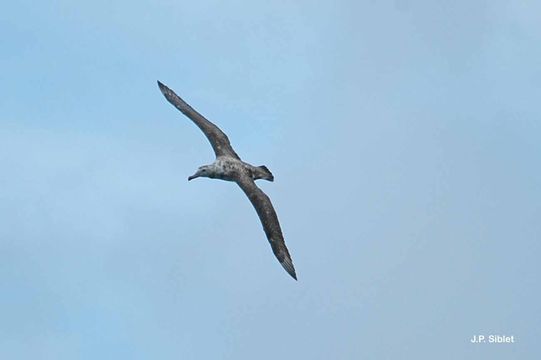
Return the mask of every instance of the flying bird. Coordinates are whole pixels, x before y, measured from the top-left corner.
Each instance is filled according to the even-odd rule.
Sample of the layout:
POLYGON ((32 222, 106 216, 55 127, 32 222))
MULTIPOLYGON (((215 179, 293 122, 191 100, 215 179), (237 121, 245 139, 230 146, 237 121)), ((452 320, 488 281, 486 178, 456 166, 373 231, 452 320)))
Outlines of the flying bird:
POLYGON ((200 166, 194 175, 188 177, 188 181, 200 177, 204 177, 235 182, 246 194, 258 214, 267 238, 276 257, 285 270, 297 281, 297 277, 292 259, 286 246, 277 215, 268 196, 255 184, 255 180, 262 179, 273 182, 274 176, 266 166, 254 166, 242 161, 232 147, 226 134, 194 109, 182 99, 172 90, 158 80, 158 85, 162 93, 168 101, 196 124, 208 139, 214 151, 216 158, 212 164, 200 166))

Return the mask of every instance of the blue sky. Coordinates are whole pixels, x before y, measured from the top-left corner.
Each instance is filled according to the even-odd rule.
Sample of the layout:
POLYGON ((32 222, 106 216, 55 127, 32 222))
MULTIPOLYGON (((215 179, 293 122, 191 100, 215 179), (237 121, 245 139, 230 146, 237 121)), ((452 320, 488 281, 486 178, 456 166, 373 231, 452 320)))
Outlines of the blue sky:
POLYGON ((22 1, 5 4, 0 15, 0 81, 0 358, 4 359, 361 359, 480 359, 535 359, 541 355, 537 338, 541 328, 540 259, 541 175, 540 159, 541 31, 539 2, 473 1, 442 2, 398 0, 394 1, 249 2, 241 1, 38 2, 22 1), (291 280, 273 256, 251 204, 234 184, 204 179, 186 182, 198 166, 213 161, 212 150, 198 129, 164 100, 155 83, 162 80, 228 133, 237 152, 248 162, 268 165, 277 181, 259 184, 273 199, 300 281, 291 280), (471 335, 514 335, 515 344, 470 344, 471 335))

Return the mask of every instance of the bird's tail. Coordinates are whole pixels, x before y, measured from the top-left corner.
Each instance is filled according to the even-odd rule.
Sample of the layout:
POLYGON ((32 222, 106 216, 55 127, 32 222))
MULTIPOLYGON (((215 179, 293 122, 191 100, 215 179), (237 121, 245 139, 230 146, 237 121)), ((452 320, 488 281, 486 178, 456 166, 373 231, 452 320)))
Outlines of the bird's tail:
POLYGON ((256 170, 254 176, 254 180, 261 179, 267 180, 272 182, 274 180, 274 176, 266 166, 262 165, 263 166, 259 166, 255 167, 256 170))

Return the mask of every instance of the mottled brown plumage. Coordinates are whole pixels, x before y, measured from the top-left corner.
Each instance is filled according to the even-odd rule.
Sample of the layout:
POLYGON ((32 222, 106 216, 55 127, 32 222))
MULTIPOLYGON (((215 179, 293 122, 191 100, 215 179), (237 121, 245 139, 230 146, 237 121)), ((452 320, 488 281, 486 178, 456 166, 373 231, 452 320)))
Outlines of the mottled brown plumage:
POLYGON ((270 199, 255 183, 252 179, 246 176, 242 176, 236 181, 239 186, 249 198, 259 217, 268 240, 275 255, 284 268, 293 278, 297 279, 294 267, 290 255, 286 246, 284 240, 277 216, 270 199))
POLYGON ((215 152, 216 158, 213 164, 201 166, 194 175, 190 176, 188 180, 200 177, 216 178, 223 180, 236 182, 250 200, 259 217, 268 240, 275 255, 287 272, 296 280, 296 273, 289 253, 285 243, 277 215, 268 196, 255 184, 255 180, 262 179, 270 181, 274 180, 272 173, 264 166, 256 166, 243 162, 233 149, 227 136, 215 125, 200 114, 183 100, 173 91, 158 81, 159 88, 168 101, 189 118, 200 128, 208 139, 215 152))
POLYGON ((202 131, 208 139, 215 153, 216 157, 223 156, 229 156, 240 160, 240 158, 233 149, 226 134, 221 131, 218 127, 204 117, 189 105, 173 91, 163 84, 158 81, 159 88, 167 100, 174 106, 195 123, 202 131))

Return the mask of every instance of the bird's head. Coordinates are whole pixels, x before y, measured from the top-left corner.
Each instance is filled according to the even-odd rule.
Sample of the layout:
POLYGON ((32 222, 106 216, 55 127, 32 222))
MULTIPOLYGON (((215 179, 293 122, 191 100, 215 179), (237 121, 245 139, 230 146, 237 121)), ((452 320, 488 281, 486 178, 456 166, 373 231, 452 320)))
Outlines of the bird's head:
POLYGON ((200 177, 212 177, 212 170, 210 166, 209 165, 205 165, 200 167, 199 167, 195 174, 191 176, 188 177, 188 181, 200 177))

